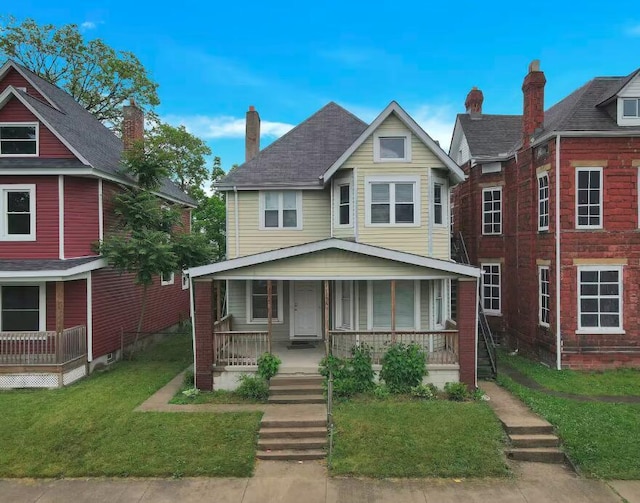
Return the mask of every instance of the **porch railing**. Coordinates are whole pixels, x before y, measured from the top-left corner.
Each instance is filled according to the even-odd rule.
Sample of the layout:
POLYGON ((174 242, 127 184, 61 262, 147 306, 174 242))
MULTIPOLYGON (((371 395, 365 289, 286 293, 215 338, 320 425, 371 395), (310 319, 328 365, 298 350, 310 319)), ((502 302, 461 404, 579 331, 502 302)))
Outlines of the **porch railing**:
POLYGON ((268 332, 264 331, 216 331, 213 336, 214 352, 214 358, 216 366, 227 366, 231 367, 248 366, 256 366, 259 356, 268 351, 268 332))
POLYGON ((421 347, 425 353, 427 364, 459 364, 458 330, 426 331, 397 331, 393 334, 389 331, 329 331, 331 343, 331 350, 333 355, 344 358, 350 356, 353 347, 359 345, 366 345, 371 351, 373 364, 381 364, 383 357, 390 345, 394 342, 408 344, 415 344, 421 347))
POLYGON ((63 330, 59 337, 55 331, 0 332, 0 365, 60 365, 86 355, 86 326, 77 326, 63 330))

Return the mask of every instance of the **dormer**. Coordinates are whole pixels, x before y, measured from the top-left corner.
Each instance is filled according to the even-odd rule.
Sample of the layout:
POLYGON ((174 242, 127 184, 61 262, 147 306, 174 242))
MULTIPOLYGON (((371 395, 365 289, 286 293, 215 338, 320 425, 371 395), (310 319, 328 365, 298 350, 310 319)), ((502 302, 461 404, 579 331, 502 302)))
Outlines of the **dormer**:
POLYGON ((616 121, 618 126, 640 126, 640 68, 628 76, 621 80, 616 90, 599 103, 598 106, 606 109, 616 121))

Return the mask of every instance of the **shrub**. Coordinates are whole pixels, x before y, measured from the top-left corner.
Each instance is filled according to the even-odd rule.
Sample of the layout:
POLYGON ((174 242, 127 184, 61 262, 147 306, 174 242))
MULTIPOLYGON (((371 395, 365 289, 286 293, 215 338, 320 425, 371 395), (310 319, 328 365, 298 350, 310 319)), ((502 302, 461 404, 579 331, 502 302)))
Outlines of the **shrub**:
POLYGON ((186 370, 184 376, 183 386, 187 388, 193 388, 195 384, 194 372, 191 370, 186 370))
POLYGON ((200 394, 200 390, 194 387, 183 390, 182 393, 183 395, 188 398, 194 398, 200 394))
POLYGON ((471 396, 465 383, 459 382, 449 382, 445 384, 444 390, 449 400, 456 401, 463 401, 468 400, 471 396))
POLYGON ((359 347, 354 346, 352 349, 352 357, 350 361, 352 376, 358 384, 359 392, 367 392, 374 388, 374 373, 372 365, 372 358, 370 349, 367 346, 363 345, 359 347))
POLYGON ((267 401, 269 394, 269 389, 267 381, 258 376, 242 375, 239 377, 240 385, 235 392, 241 397, 247 399, 259 401, 267 401))
POLYGON ((359 393, 364 393, 372 390, 374 386, 374 375, 370 350, 363 346, 358 348, 354 347, 352 350, 352 358, 347 358, 343 359, 330 355, 321 361, 319 371, 328 381, 330 372, 333 379, 333 393, 335 398, 347 398, 359 393))
POLYGON ((414 397, 428 400, 432 400, 438 397, 438 389, 431 383, 426 385, 422 384, 415 386, 411 388, 411 395, 414 397))
POLYGON ((387 385, 391 393, 408 393, 412 388, 421 384, 424 376, 427 375, 425 354, 421 347, 414 344, 407 345, 400 343, 390 345, 382 360, 382 367, 380 373, 380 377, 387 385))
POLYGON ((373 392, 375 398, 380 399, 384 399, 389 397, 390 393, 390 392, 387 386, 383 384, 379 384, 374 387, 373 392))
POLYGON ((279 357, 273 354, 265 352, 258 359, 258 369, 257 374, 265 380, 268 381, 277 374, 281 361, 279 357))

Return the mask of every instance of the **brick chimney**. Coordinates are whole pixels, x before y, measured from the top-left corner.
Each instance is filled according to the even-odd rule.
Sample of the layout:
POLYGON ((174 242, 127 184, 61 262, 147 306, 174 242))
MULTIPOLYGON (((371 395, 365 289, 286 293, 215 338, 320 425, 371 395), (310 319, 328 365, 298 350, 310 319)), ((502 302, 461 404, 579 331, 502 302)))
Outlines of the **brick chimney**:
POLYGON ((483 94, 481 90, 474 86, 468 94, 465 101, 465 105, 466 113, 470 114, 473 113, 482 113, 482 107, 484 98, 483 94))
POLYGON ((135 143, 135 142, 144 140, 144 114, 141 108, 139 108, 135 102, 134 98, 130 98, 130 104, 123 107, 122 138, 125 150, 130 150, 135 143))
POLYGON ((533 60, 529 66, 529 71, 524 80, 522 88, 524 98, 523 113, 523 145, 526 149, 530 144, 531 138, 537 129, 542 128, 544 123, 544 88, 546 81, 544 74, 540 69, 540 60, 533 60))
POLYGON ((245 163, 256 156, 260 149, 260 117, 254 106, 249 106, 249 109, 246 114, 245 150, 245 163))

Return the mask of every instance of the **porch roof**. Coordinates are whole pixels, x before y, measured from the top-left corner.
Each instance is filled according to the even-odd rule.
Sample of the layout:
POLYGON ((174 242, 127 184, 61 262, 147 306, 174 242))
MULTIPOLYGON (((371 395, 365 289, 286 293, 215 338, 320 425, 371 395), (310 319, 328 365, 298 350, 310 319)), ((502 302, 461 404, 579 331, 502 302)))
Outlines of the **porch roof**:
POLYGON ((63 260, 59 259, 0 259, 0 280, 10 279, 15 280, 23 279, 46 278, 54 279, 59 278, 66 278, 104 267, 106 266, 106 260, 99 256, 85 257, 74 259, 63 260))
POLYGON ((244 278, 299 279, 354 279, 433 278, 457 277, 478 278, 481 271, 475 267, 450 261, 432 258, 355 242, 331 238, 328 239, 237 258, 213 264, 192 268, 187 271, 191 278, 216 277, 221 279, 244 278))

